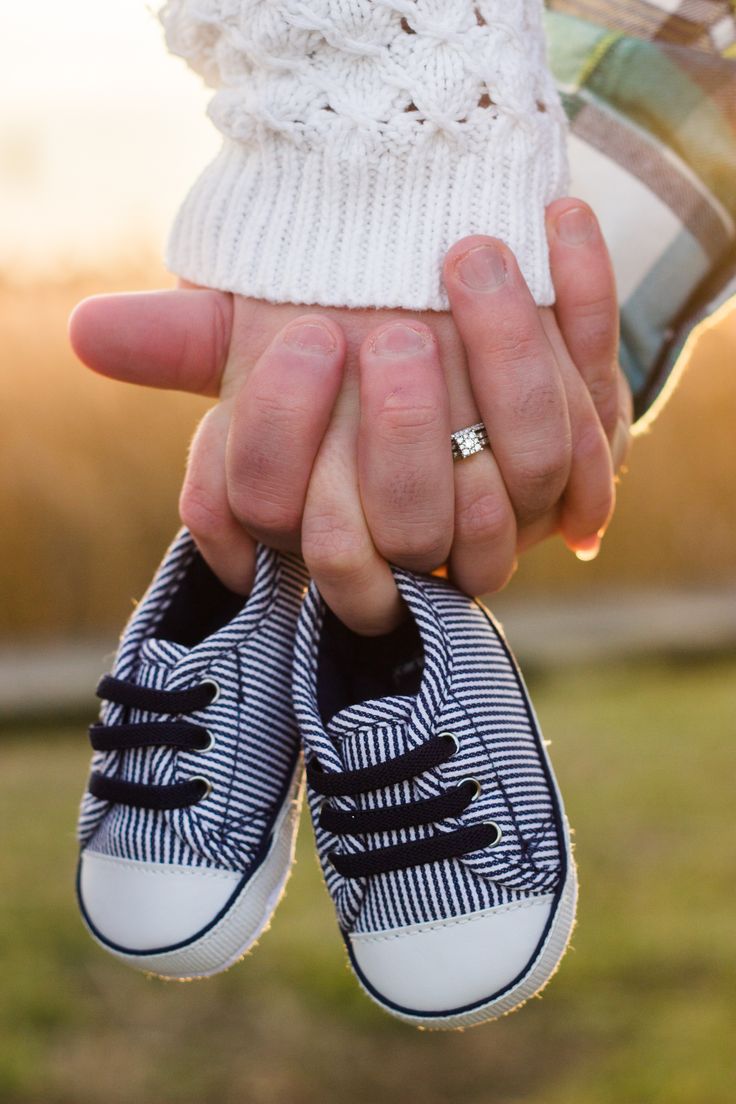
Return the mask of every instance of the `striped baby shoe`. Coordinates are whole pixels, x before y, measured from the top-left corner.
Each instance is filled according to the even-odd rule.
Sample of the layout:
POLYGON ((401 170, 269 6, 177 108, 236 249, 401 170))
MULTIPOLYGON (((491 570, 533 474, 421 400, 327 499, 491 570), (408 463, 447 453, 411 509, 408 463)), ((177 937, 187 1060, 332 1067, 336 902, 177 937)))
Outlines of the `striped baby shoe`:
POLYGON ((326 609, 313 586, 305 602, 297 629, 293 698, 305 749, 309 799, 320 859, 352 965, 363 988, 382 1007, 404 1021, 429 1028, 459 1028, 491 1020, 517 1007, 545 986, 564 954, 575 919, 576 877, 565 814, 544 745, 522 678, 500 631, 484 607, 441 580, 394 571, 412 618, 391 636, 365 640, 351 634, 326 609))
POLYGON ((97 693, 104 701, 100 722, 89 730, 94 754, 79 823, 78 898, 85 923, 96 940, 115 956, 144 971, 172 978, 206 976, 224 969, 241 957, 267 926, 290 872, 299 810, 300 774, 298 736, 292 710, 290 688, 295 623, 308 578, 299 559, 258 548, 255 584, 247 600, 225 589, 208 568, 185 530, 176 539, 124 633, 112 674, 103 678, 97 693))

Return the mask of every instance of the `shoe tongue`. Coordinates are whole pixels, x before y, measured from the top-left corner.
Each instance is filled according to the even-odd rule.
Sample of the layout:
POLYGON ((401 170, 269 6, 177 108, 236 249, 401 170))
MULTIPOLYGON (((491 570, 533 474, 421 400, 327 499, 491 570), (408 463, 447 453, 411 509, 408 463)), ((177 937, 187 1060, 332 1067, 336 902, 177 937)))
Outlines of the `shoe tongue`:
POLYGON ((190 653, 184 645, 166 640, 150 637, 142 642, 139 653, 141 667, 172 668, 190 653))
POLYGON ((326 728, 327 734, 338 749, 345 768, 351 770, 380 763, 385 760, 387 753, 394 756, 407 749, 407 723, 415 703, 414 697, 396 696, 364 702, 342 710, 332 718, 326 728))
POLYGON ((364 731, 376 725, 391 723, 400 723, 406 721, 411 714, 415 699, 407 696, 395 696, 372 700, 347 707, 333 716, 326 727, 329 736, 338 744, 357 729, 364 731))

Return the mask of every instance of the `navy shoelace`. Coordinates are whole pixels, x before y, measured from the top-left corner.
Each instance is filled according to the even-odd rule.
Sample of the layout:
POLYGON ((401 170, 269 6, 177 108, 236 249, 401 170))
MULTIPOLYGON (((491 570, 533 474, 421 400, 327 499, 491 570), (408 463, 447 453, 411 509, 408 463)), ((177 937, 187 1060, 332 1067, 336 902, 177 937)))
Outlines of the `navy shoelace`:
MULTIPOLYGON (((353 797, 409 780, 449 760, 457 749, 457 740, 447 733, 433 737, 418 747, 384 762, 357 770, 324 773, 315 759, 307 765, 307 779, 313 790, 324 798, 319 820, 319 827, 337 836, 361 836, 375 832, 400 830, 433 824, 461 815, 479 793, 479 785, 475 779, 466 779, 436 797, 368 810, 342 811, 329 806, 329 797, 353 797)), ((416 840, 353 854, 332 852, 328 857, 335 870, 346 878, 367 877, 460 856, 495 845, 501 838, 500 830, 494 822, 484 822, 416 840)))
MULTIPOLYGON (((128 751, 135 748, 169 747, 200 752, 208 749, 213 742, 206 727, 183 720, 155 721, 109 725, 96 723, 89 728, 91 746, 98 751, 128 751)), ((92 771, 87 788, 96 798, 118 804, 161 811, 187 807, 200 802, 209 792, 209 784, 203 778, 194 778, 186 782, 167 785, 129 782, 92 771)), ((190 689, 175 691, 159 690, 141 687, 132 682, 108 675, 103 677, 96 691, 98 697, 109 702, 155 714, 174 716, 196 712, 211 704, 218 694, 218 687, 213 681, 206 681, 190 689)))

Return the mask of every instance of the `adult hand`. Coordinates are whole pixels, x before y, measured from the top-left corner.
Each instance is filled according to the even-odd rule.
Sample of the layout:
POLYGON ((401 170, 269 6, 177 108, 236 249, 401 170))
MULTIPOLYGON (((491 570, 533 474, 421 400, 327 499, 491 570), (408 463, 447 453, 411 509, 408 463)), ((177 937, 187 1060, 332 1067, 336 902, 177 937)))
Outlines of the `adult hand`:
POLYGON ((536 311, 509 251, 488 239, 468 239, 449 252, 445 273, 455 316, 401 312, 329 310, 305 317, 302 308, 264 303, 202 289, 104 298, 83 303, 72 320, 72 340, 82 360, 117 379, 222 396, 195 436, 181 501, 182 516, 214 571, 233 589, 247 592, 253 555, 249 534, 281 548, 301 548, 327 600, 347 623, 363 631, 383 631, 401 613, 386 559, 419 570, 430 570, 447 559, 458 584, 473 594, 499 588, 513 571, 515 553, 560 528, 571 546, 589 551, 612 508, 611 461, 605 446, 604 424, 618 461, 627 443, 615 432, 613 410, 627 424, 627 393, 620 388, 615 356, 617 308, 608 259, 595 220, 578 201, 561 201, 550 209, 550 241, 559 301, 555 312, 536 311), (452 467, 448 444, 449 430, 480 420, 489 426, 494 449, 452 467), (342 365, 346 374, 328 429, 327 422, 340 385, 342 365), (571 235, 562 230, 565 219, 578 225, 571 235), (570 358, 576 349, 586 380, 570 358))
MULTIPOLYGON (((597 222, 586 205, 570 199, 553 204, 548 213, 551 262, 558 298, 555 310, 537 310, 510 251, 499 242, 481 237, 466 239, 450 249, 445 265, 445 281, 451 301, 454 327, 449 331, 434 323, 449 391, 449 421, 454 429, 484 420, 493 448, 454 466, 455 510, 450 570, 457 583, 471 594, 500 589, 513 570, 515 555, 559 529, 570 547, 586 558, 594 556, 614 505, 613 473, 626 458, 632 401, 617 361, 618 313, 612 269, 597 222)), ((388 560, 427 570, 447 543, 447 522, 439 509, 440 491, 446 485, 449 456, 438 444, 446 429, 437 424, 442 410, 431 332, 412 321, 418 351, 410 352, 411 333, 402 336, 408 349, 376 357, 369 341, 362 354, 361 486, 365 516, 377 548, 388 560)))

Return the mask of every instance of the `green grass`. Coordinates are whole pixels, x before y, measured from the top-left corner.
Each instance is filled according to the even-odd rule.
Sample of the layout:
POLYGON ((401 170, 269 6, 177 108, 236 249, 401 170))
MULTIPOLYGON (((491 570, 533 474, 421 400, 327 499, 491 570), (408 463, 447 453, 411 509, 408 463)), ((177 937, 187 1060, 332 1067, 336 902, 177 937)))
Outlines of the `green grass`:
POLYGON ((77 917, 72 893, 75 853, 72 825, 87 758, 82 731, 54 731, 3 739, 0 781, 0 830, 3 897, 0 920, 0 1099, 6 1104, 304 1104, 374 1104, 378 1101, 427 1104, 733 1104, 733 1042, 736 1025, 736 926, 733 921, 733 782, 736 764, 736 661, 703 666, 596 669, 550 676, 533 687, 576 833, 582 896, 574 947, 543 997, 509 1018, 462 1034, 426 1034, 396 1023, 371 1006, 350 978, 304 824, 297 868, 273 928, 248 960, 217 980, 180 985, 143 978, 111 960, 88 939, 77 917))

